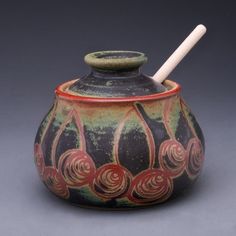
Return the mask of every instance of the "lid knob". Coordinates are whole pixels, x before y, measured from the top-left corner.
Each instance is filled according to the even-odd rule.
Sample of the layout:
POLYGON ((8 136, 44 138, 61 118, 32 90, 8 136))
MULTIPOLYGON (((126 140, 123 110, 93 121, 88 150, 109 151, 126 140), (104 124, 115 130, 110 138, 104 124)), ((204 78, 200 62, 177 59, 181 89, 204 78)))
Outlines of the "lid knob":
POLYGON ((147 61, 147 58, 144 53, 142 53, 134 51, 97 51, 99 52, 94 52, 86 55, 84 59, 86 63, 92 67, 93 68, 103 70, 127 70, 134 69, 139 67, 147 61))

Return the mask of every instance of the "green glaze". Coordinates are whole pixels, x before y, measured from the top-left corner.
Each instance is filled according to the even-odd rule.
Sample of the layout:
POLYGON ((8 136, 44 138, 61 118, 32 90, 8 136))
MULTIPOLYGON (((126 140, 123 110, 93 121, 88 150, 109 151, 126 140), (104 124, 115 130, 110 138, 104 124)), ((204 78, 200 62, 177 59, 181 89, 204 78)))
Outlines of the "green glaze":
POLYGON ((114 51, 102 51, 90 53, 86 55, 84 59, 87 64, 94 68, 100 69, 103 70, 122 70, 134 68, 138 68, 139 67, 147 61, 147 58, 144 53, 137 52, 133 51, 116 51, 112 50, 114 51))

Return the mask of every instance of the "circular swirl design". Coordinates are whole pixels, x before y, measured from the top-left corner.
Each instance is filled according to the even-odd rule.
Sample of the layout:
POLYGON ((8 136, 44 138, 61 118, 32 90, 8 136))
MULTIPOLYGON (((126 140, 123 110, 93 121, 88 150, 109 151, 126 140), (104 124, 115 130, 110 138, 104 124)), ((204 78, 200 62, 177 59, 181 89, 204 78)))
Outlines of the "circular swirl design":
POLYGON ((159 154, 159 162, 162 169, 168 172, 168 174, 174 177, 176 177, 182 173, 184 171, 186 159, 186 152, 182 144, 175 140, 166 140, 161 144, 159 154))
POLYGON ((203 148, 199 139, 198 138, 194 138, 189 141, 187 150, 188 152, 188 157, 186 166, 186 170, 190 178, 196 178, 200 171, 202 167, 204 159, 203 148))
POLYGON ((52 167, 45 167, 45 169, 43 175, 43 180, 46 185, 49 189, 51 191, 57 195, 58 196, 65 199, 69 198, 69 191, 65 182, 63 178, 58 172, 57 170, 52 167))
POLYGON ((128 171, 123 168, 117 164, 108 164, 101 166, 97 171, 93 185, 94 190, 98 196, 99 196, 106 199, 110 199, 114 198, 119 197, 127 191, 129 187, 130 183, 130 177, 128 171))
POLYGON ((59 171, 63 177, 64 177, 65 181, 69 187, 79 187, 88 184, 93 180, 95 172, 95 166, 93 161, 91 157, 85 152, 81 150, 77 149, 70 149, 61 156, 59 162, 59 168, 58 166, 59 171))
POLYGON ((35 162, 38 172, 40 176, 40 178, 42 178, 44 169, 45 167, 44 158, 42 148, 40 144, 36 143, 34 146, 34 150, 35 162))
POLYGON ((131 186, 131 190, 128 197, 132 201, 136 203, 143 204, 148 204, 161 202, 167 199, 171 195, 173 188, 173 183, 171 178, 167 175, 166 175, 164 171, 157 169, 149 169, 144 171, 139 174, 134 178, 131 186))

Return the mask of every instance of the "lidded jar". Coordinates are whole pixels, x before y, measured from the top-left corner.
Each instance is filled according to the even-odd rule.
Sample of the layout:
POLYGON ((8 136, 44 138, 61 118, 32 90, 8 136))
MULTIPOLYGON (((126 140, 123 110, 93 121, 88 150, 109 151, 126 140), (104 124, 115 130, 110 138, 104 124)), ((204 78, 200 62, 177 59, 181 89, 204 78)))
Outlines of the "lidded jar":
POLYGON ((35 141, 35 161, 40 177, 49 190, 58 196, 71 202, 83 206, 110 208, 129 208, 142 207, 162 202, 181 191, 195 181, 201 170, 204 158, 204 140, 202 132, 194 116, 180 95, 180 85, 170 80, 166 80, 164 84, 160 84, 140 72, 140 67, 147 59, 143 53, 128 51, 104 51, 87 54, 84 61, 92 67, 90 74, 75 80, 67 82, 57 87, 54 104, 40 125, 35 141))

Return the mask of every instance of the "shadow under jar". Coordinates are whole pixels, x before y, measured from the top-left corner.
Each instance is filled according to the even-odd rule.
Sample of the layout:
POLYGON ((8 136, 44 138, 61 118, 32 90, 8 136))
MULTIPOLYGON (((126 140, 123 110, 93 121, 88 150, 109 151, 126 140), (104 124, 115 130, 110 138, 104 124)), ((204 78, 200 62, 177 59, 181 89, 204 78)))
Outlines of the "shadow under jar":
POLYGON ((67 82, 57 87, 54 104, 43 120, 38 130, 35 141, 35 162, 41 179, 50 191, 69 202, 83 206, 118 209, 142 207, 163 202, 193 183, 199 175, 204 161, 204 140, 202 132, 194 116, 180 95, 180 85, 168 79, 162 84, 157 83, 151 78, 141 73, 139 68, 147 59, 143 53, 127 51, 103 51, 89 54, 85 56, 85 62, 92 67, 90 74, 79 79, 67 82))

